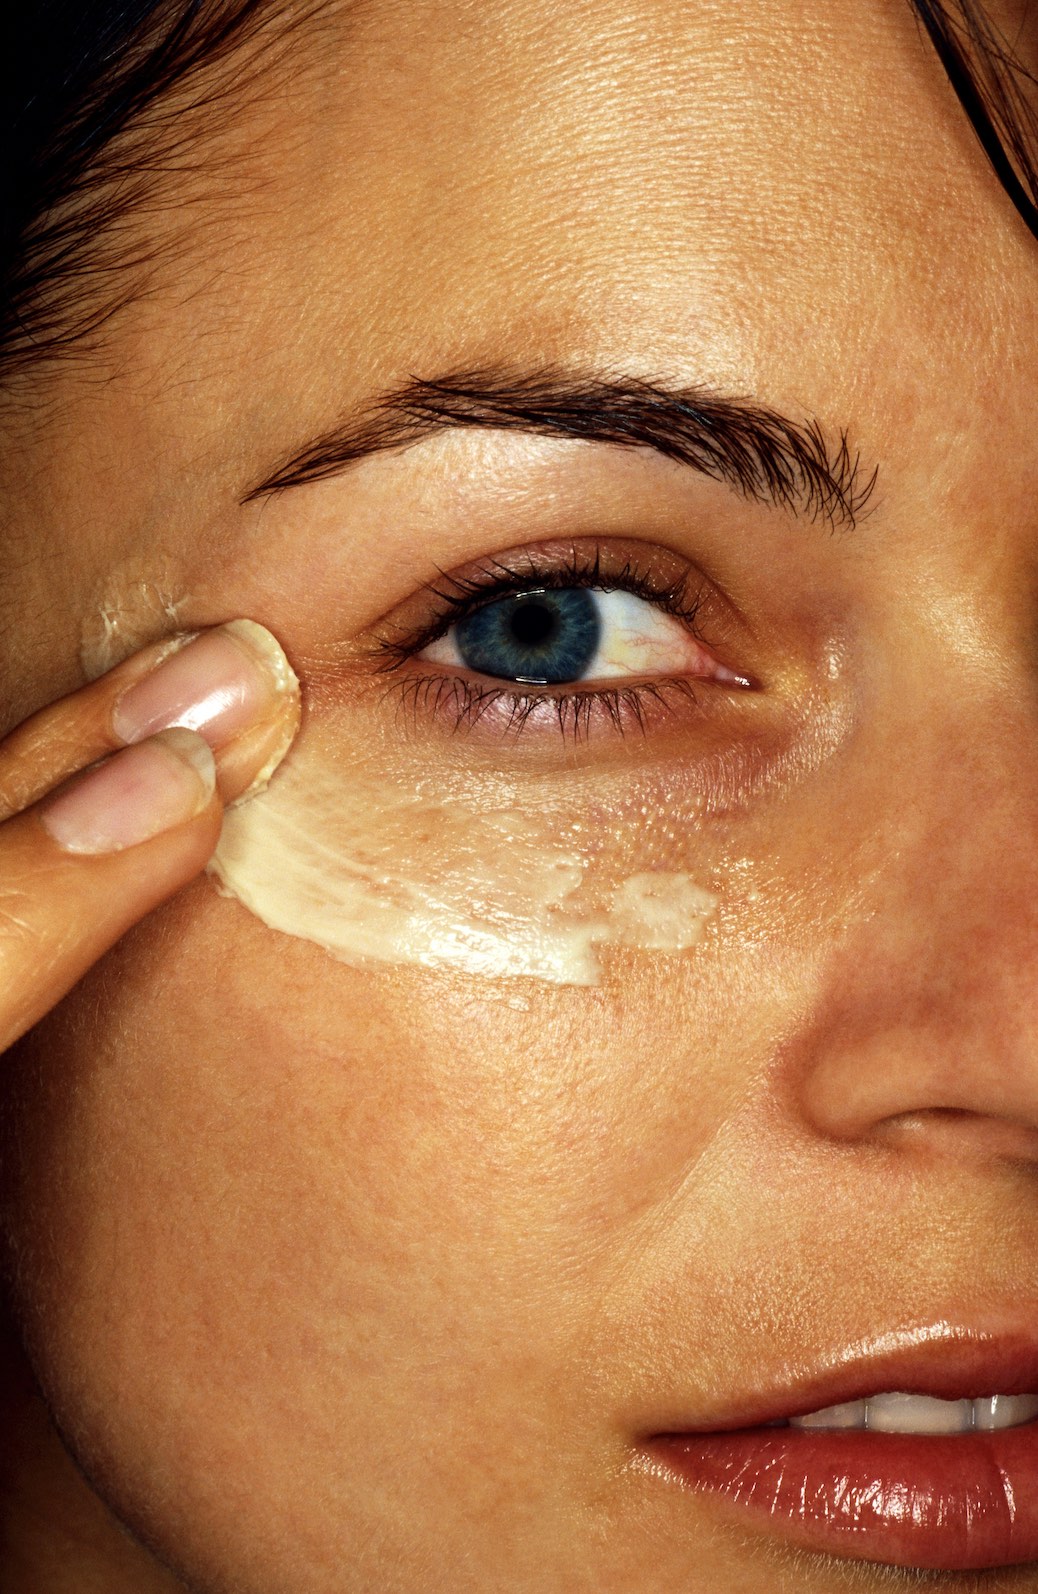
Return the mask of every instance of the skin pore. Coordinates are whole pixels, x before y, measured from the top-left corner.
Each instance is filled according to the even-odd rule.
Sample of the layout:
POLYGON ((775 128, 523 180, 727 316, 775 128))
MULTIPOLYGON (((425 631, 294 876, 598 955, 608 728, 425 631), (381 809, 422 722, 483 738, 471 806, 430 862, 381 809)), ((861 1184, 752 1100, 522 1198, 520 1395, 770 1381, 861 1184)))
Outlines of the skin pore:
MULTIPOLYGON (((989 171, 904 0, 680 4, 675 0, 378 1, 327 8, 233 115, 224 104, 134 236, 149 279, 82 358, 39 374, 38 401, 4 413, 3 688, 9 726, 79 683, 102 592, 160 584, 182 630, 249 615, 281 640, 305 693, 304 727, 281 775, 315 791, 394 781, 508 810, 546 847, 568 835, 610 880, 649 870, 685 875, 717 901, 702 937, 681 954, 609 947, 595 986, 392 962, 358 968, 270 928, 203 878, 128 936, 9 1058, 3 1215, 17 1331, 83 1482, 48 1429, 28 1383, 10 1396, 20 1442, 6 1491, 11 1589, 267 1594, 651 1594, 904 1588, 912 1574, 793 1553, 639 1467, 638 1442, 680 1413, 687 1427, 875 1336, 941 1322, 996 1330, 1038 1283, 1034 675, 1038 253, 989 171), (480 370, 559 371, 731 395, 847 437, 877 486, 856 524, 760 503, 656 450, 460 425, 304 485, 250 497, 286 460, 412 380, 480 370), (536 707, 518 730, 507 708, 459 723, 429 661, 386 659, 384 641, 428 633, 446 575, 474 581, 490 562, 569 560, 589 548, 606 577, 630 569, 695 586, 703 645, 753 690, 704 681, 623 719, 592 703, 583 728, 536 707)), ((1038 1574, 1026 1568, 935 1580, 946 1589, 1034 1590, 1038 1574)), ((160 601, 132 645, 170 630, 160 601)))

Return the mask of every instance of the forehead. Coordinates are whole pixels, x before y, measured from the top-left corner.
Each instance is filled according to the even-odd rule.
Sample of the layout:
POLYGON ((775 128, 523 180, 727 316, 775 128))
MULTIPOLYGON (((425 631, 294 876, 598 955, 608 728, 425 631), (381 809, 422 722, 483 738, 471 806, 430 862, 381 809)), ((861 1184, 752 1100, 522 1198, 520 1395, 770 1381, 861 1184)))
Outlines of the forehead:
POLYGON ((344 348, 351 374, 370 380, 426 362, 437 368, 507 353, 641 365, 679 378, 771 387, 775 398, 809 403, 816 383, 860 403, 863 371, 898 347, 902 366, 913 364, 906 327, 941 336, 947 358, 986 355, 994 328, 1029 318, 1036 280, 1031 244, 993 178, 905 0, 757 0, 742 6, 667 0, 519 0, 493 5, 445 0, 388 0, 336 9, 297 44, 298 71, 274 94, 228 119, 218 139, 236 148, 231 167, 214 159, 209 221, 164 270, 200 285, 192 300, 193 329, 204 344, 211 312, 221 330, 291 368, 293 351, 316 386, 315 357, 342 398, 344 348))

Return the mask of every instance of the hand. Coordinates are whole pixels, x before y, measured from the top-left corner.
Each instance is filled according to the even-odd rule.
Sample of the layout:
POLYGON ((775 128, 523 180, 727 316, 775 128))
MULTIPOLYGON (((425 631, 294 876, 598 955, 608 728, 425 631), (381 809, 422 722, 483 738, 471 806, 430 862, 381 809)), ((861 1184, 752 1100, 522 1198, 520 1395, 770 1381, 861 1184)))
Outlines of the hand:
POLYGON ((129 927, 204 869, 218 839, 224 805, 268 778, 294 738, 299 720, 298 682, 272 635, 253 622, 237 621, 227 626, 151 646, 87 687, 34 715, 0 743, 0 1050, 5 1049, 48 1011, 129 927))

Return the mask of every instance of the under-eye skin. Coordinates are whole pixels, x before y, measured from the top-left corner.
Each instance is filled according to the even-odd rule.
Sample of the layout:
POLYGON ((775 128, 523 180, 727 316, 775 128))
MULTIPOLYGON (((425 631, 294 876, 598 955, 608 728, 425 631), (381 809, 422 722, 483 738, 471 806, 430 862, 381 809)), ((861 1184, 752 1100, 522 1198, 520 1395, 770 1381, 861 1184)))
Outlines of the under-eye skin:
POLYGON ((644 732, 652 715, 697 703, 694 687, 708 685, 735 693, 753 689, 752 677, 722 659, 702 633, 708 585, 691 567, 677 577, 663 573, 648 553, 643 563, 610 557, 606 547, 573 547, 565 554, 537 549, 491 559, 460 575, 445 575, 423 594, 434 612, 415 628, 387 627, 378 639, 379 670, 398 677, 393 683, 414 715, 446 716, 457 729, 482 721, 512 734, 541 723, 582 738, 601 725, 622 734, 631 728, 644 732), (422 664, 434 665, 434 672, 418 673, 422 664))

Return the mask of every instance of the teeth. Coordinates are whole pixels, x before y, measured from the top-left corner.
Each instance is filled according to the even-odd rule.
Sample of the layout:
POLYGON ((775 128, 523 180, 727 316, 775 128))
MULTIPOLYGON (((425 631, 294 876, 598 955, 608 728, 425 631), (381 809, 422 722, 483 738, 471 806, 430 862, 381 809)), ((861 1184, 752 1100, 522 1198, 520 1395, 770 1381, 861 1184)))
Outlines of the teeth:
POLYGON ((1038 1396, 1028 1395, 999 1395, 977 1399, 973 1402, 974 1410, 974 1424, 976 1429, 988 1431, 1017 1426, 1033 1421, 1038 1415, 1038 1396))
POLYGON ((948 1401, 912 1394, 890 1393, 871 1397, 866 1403, 866 1427, 872 1431, 892 1433, 939 1434, 954 1434, 969 1431, 973 1426, 973 1404, 971 1400, 948 1401))
POLYGON ((945 1435, 975 1431, 994 1431, 1022 1425, 1038 1419, 1038 1395, 999 1395, 952 1401, 908 1393, 891 1392, 876 1395, 866 1400, 832 1406, 790 1420, 790 1427, 812 1430, 852 1430, 894 1433, 945 1435))

